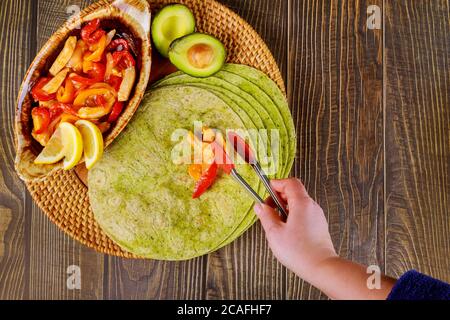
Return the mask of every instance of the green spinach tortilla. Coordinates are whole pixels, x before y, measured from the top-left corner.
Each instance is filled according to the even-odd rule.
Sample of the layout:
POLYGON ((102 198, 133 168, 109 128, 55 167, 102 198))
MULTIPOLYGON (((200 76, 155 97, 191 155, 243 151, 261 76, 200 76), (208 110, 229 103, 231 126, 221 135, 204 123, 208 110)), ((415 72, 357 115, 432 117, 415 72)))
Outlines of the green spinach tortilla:
MULTIPOLYGON (((280 166, 277 172, 272 178, 283 178, 288 176, 290 172, 295 158, 296 142, 296 135, 293 120, 285 97, 276 84, 262 72, 253 68, 244 65, 230 64, 226 64, 223 69, 211 77, 204 79, 191 77, 180 72, 174 73, 166 77, 157 83, 154 87, 159 87, 175 85, 187 85, 205 88, 212 92, 219 91, 235 102, 243 110, 247 112, 252 119, 255 119, 255 112, 260 118, 263 123, 263 127, 256 126, 261 129, 265 129, 280 128, 280 147, 281 154, 278 162, 280 166)), ((215 250, 230 243, 247 230, 257 219, 254 213, 251 210, 245 217, 239 226, 226 240, 219 245, 215 250)))
MULTIPOLYGON (((247 66, 228 64, 214 76, 202 79, 191 77, 179 72, 169 75, 154 85, 143 101, 135 116, 121 135, 105 152, 104 157, 89 173, 89 196, 95 217, 105 232, 124 249, 143 257, 167 260, 183 260, 206 254, 232 242, 249 228, 256 220, 253 210, 253 201, 242 188, 229 176, 222 174, 200 199, 191 199, 194 183, 187 173, 187 165, 175 165, 169 157, 174 144, 169 137, 176 128, 192 130, 194 121, 202 121, 207 127, 222 129, 278 129, 280 141, 276 164, 276 171, 271 178, 283 178, 289 175, 295 157, 296 141, 294 126, 285 97, 276 84, 260 71, 247 66)), ((264 188, 248 165, 237 165, 237 170, 262 197, 267 196, 264 188)), ((259 144, 256 152, 259 160, 272 151, 259 144)), ((262 139, 262 133, 258 132, 252 139, 262 139)))
MULTIPOLYGON (((192 130, 194 121, 200 120, 207 126, 225 131, 230 128, 245 129, 244 125, 236 113, 218 97, 205 90, 198 88, 180 86, 153 90, 145 96, 142 104, 133 119, 111 147, 105 151, 104 156, 90 172, 88 178, 90 202, 96 219, 106 234, 123 248, 142 257, 169 260, 182 260, 205 254, 219 245, 238 227, 252 206, 253 200, 227 175, 220 177, 200 199, 191 199, 194 182, 187 174, 187 165, 174 165, 171 159, 171 153, 174 143, 170 138, 174 130, 181 128, 192 130)), ((238 165, 238 170, 255 189, 259 189, 259 181, 248 165, 238 165)))

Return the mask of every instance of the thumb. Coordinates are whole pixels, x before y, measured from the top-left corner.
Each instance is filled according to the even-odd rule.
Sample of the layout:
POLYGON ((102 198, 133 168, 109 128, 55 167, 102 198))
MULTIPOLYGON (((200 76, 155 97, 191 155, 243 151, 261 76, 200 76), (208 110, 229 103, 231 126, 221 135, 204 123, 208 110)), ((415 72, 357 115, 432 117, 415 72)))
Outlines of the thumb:
POLYGON ((269 206, 265 204, 261 204, 257 203, 254 206, 254 210, 259 218, 260 221, 267 235, 268 234, 269 234, 276 230, 277 228, 281 226, 282 222, 281 218, 279 216, 275 211, 274 209, 269 206))

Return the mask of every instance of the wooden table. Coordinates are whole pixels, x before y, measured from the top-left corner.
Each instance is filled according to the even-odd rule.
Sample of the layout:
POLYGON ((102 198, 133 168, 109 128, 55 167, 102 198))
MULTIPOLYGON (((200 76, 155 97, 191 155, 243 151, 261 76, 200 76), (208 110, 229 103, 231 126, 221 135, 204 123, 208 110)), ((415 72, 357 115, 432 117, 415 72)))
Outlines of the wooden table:
MULTIPOLYGON (((328 218, 334 243, 340 255, 365 264, 375 264, 392 277, 412 268, 450 282, 450 2, 443 0, 424 1, 366 0, 227 0, 223 2, 251 23, 267 42, 278 62, 286 81, 288 96, 297 130, 299 146, 293 175, 301 178, 312 196, 321 204, 328 218), (368 5, 378 5, 383 19, 379 29, 367 29, 368 5)), ((41 213, 14 172, 13 119, 15 98, 22 78, 37 51, 67 17, 66 8, 70 5, 87 5, 90 1, 72 0, 2 0, 0 4, 1 135, 0 210, 0 298, 77 299, 159 299, 172 298, 307 299, 326 298, 323 294, 298 278, 278 263, 270 252, 259 223, 234 243, 210 255, 184 262, 168 262, 127 260, 98 254, 66 236, 41 213), (80 266, 82 274, 82 290, 67 290, 67 269, 71 264, 80 266)))

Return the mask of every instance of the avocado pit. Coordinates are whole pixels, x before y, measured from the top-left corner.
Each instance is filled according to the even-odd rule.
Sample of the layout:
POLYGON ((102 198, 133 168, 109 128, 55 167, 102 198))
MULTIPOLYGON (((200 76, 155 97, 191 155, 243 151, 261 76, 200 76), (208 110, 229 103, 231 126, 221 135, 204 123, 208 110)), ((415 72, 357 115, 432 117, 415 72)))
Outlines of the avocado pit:
POLYGON ((189 49, 187 54, 189 62, 192 65, 196 68, 203 69, 211 65, 214 59, 214 51, 209 45, 201 43, 193 45, 190 49, 189 49))

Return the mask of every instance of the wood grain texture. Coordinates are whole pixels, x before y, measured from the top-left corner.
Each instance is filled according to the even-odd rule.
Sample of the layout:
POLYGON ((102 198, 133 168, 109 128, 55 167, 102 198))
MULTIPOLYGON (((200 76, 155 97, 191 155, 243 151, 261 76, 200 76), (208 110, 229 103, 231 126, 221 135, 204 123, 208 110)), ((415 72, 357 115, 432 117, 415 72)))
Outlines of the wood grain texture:
MULTIPOLYGON (((302 179, 311 196, 322 206, 328 218, 330 230, 336 249, 341 256, 366 264, 378 264, 383 270, 384 262, 383 162, 382 53, 381 30, 370 30, 366 29, 367 7, 370 3, 382 6, 382 1, 290 1, 289 41, 288 92, 297 129, 299 147, 294 175, 302 179)), ((319 292, 290 274, 288 281, 290 285, 288 297, 293 299, 306 298, 324 298, 319 292)))
POLYGON ((13 122, 15 106, 15 96, 19 89, 21 79, 33 57, 30 46, 33 28, 28 22, 33 19, 32 3, 27 0, 20 1, 1 1, 0 6, 0 24, 1 28, 0 37, 0 75, 1 91, 0 102, 1 108, 0 117, 2 132, 0 139, 0 160, 1 164, 0 179, 0 299, 20 299, 27 298, 27 282, 28 276, 26 271, 28 262, 27 253, 27 244, 29 229, 26 225, 27 218, 24 213, 30 210, 31 202, 26 196, 27 193, 25 187, 14 172, 14 158, 15 154, 13 140, 13 122))
POLYGON ((387 243, 386 260, 388 273, 398 276, 407 269, 413 268, 446 281, 450 281, 450 142, 450 8, 449 1, 432 1, 428 2, 412 1, 407 4, 400 2, 388 2, 385 11, 385 40, 386 44, 385 63, 386 93, 386 155, 386 172, 387 220, 386 233, 387 243))
MULTIPOLYGON (((448 1, 340 0, 220 0, 245 19, 261 34, 275 56, 287 85, 288 97, 298 134, 298 150, 293 174, 303 180, 309 192, 323 207, 328 219, 333 240, 341 256, 367 264, 377 264, 390 275, 397 276, 412 267, 450 282, 450 110, 450 5, 448 1), (366 29, 367 6, 376 4, 382 9, 384 20, 382 31, 366 29)), ((93 0, 2 0, 0 4, 0 75, 2 92, 0 120, 3 130, 0 141, 0 299, 81 299, 322 299, 326 297, 280 265, 270 251, 259 223, 230 245, 210 255, 184 262, 130 260, 98 254, 74 241, 52 224, 34 204, 13 169, 14 148, 12 124, 15 99, 21 80, 38 49, 68 16, 68 5, 87 6, 93 0), (67 290, 67 267, 72 264, 80 266, 82 274, 82 290, 67 290)))

